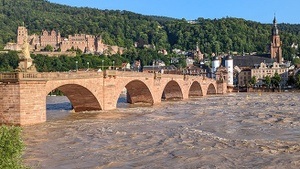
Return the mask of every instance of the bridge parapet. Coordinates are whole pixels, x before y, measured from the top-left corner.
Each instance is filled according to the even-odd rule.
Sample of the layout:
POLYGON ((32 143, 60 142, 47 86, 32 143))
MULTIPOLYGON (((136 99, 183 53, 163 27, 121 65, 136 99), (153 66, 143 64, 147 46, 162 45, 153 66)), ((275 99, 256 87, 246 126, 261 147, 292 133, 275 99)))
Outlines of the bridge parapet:
POLYGON ((104 75, 104 77, 116 77, 117 75, 117 71, 115 70, 105 70, 104 75))
POLYGON ((155 73, 154 75, 154 79, 161 79, 162 78, 162 74, 160 73, 155 73))
POLYGON ((0 82, 4 82, 8 81, 9 82, 13 82, 18 80, 18 73, 1 73, 0 76, 0 82))
POLYGON ((122 71, 110 70, 106 70, 105 73, 106 78, 107 76, 109 77, 113 76, 120 77, 139 77, 152 78, 156 75, 152 73, 137 72, 129 71, 122 71))
POLYGON ((78 79, 82 78, 99 77, 103 77, 103 73, 101 72, 14 72, 12 73, 0 73, 0 82, 16 82, 24 80, 24 81, 29 80, 27 81, 34 80, 55 80, 60 79, 58 80, 69 79, 78 79))

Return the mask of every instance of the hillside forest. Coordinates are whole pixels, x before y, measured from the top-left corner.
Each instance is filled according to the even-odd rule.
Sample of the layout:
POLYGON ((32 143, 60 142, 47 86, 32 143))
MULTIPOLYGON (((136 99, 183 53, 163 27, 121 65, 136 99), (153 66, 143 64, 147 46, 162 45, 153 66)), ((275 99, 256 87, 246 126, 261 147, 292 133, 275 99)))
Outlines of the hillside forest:
MULTIPOLYGON (((199 18, 191 22, 184 19, 179 19, 157 16, 147 16, 125 11, 102 10, 90 8, 83 8, 73 7, 51 3, 45 0, 0 0, 0 50, 4 47, 7 42, 16 42, 16 30, 18 26, 25 25, 29 31, 29 34, 41 34, 42 29, 51 30, 59 30, 62 36, 65 37, 70 34, 89 34, 101 36, 105 44, 121 46, 127 49, 123 55, 115 55, 108 58, 104 56, 98 56, 95 61, 91 60, 91 66, 98 67, 103 59, 108 66, 113 60, 118 64, 124 61, 131 62, 135 60, 141 60, 143 65, 151 65, 154 59, 160 59, 170 65, 170 58, 175 57, 179 57, 180 62, 185 56, 178 56, 171 52, 174 49, 179 49, 185 51, 191 51, 196 49, 196 44, 199 44, 200 49, 208 58, 214 53, 218 54, 235 52, 239 54, 256 52, 257 53, 268 53, 268 46, 271 41, 271 31, 273 18, 270 18, 270 24, 264 24, 237 18, 228 17, 219 19, 209 19, 199 18), (165 56, 158 53, 159 50, 167 50, 169 55, 165 56), (142 44, 140 48, 133 47, 136 42, 142 44), (155 48, 144 48, 143 45, 147 45, 155 46, 155 48)), ((286 24, 282 23, 278 25, 283 45, 283 55, 285 59, 292 61, 300 52, 297 48, 293 48, 291 44, 300 44, 300 25, 296 24, 286 24)), ((70 59, 65 57, 53 59, 33 56, 37 63, 42 63, 42 65, 38 65, 39 71, 69 70, 74 63, 59 63, 70 59), (57 67, 50 64, 58 65, 57 67)), ((11 63, 13 59, 3 62, 1 61, 2 69, 12 70, 16 65, 11 63), (4 65, 7 63, 11 65, 4 65)), ((95 58, 89 55, 83 55, 79 52, 79 54, 75 60, 81 59, 82 68, 87 60, 95 58)), ((15 55, 11 51, 8 55, 15 55)))

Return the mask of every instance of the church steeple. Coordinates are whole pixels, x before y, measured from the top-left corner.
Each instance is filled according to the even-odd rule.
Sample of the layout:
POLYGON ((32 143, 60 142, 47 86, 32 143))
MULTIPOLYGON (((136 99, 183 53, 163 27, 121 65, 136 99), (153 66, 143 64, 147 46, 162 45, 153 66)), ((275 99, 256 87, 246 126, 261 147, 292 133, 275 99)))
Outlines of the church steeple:
POLYGON ((277 26, 277 23, 276 16, 274 16, 273 23, 272 31, 271 42, 270 48, 271 58, 273 59, 277 62, 281 64, 282 62, 282 48, 281 50, 282 43, 280 39, 279 30, 277 26))
POLYGON ((276 25, 277 25, 276 15, 274 14, 273 24, 276 25))
POLYGON ((279 35, 279 31, 277 25, 277 23, 276 16, 274 16, 273 22, 272 35, 274 36, 275 35, 279 35))

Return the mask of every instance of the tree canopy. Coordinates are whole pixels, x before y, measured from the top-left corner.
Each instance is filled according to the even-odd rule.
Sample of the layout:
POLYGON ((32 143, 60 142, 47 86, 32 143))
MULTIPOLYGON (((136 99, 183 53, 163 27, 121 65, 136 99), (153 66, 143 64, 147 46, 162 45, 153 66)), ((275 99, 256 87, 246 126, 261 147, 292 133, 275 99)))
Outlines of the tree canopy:
MULTIPOLYGON (((156 16, 146 16, 127 11, 111 10, 101 10, 90 8, 84 8, 72 7, 51 3, 45 0, 2 0, 0 4, 0 17, 2 22, 0 22, 0 50, 8 42, 16 42, 16 31, 17 27, 24 24, 29 30, 29 34, 40 34, 43 29, 50 30, 59 30, 64 37, 70 34, 75 34, 82 33, 96 35, 102 37, 104 43, 111 45, 117 45, 128 49, 133 48, 136 41, 140 44, 149 44, 155 46, 155 50, 165 49, 169 51, 176 48, 183 50, 192 50, 196 48, 196 44, 199 44, 201 51, 208 54, 235 51, 239 53, 249 52, 268 53, 268 46, 271 41, 271 24, 262 24, 257 22, 249 21, 243 19, 226 17, 221 19, 211 19, 197 18, 194 23, 190 23, 184 19, 178 19, 156 16)), ((283 44, 283 55, 286 60, 292 60, 294 55, 300 52, 291 47, 292 44, 300 44, 300 25, 282 24, 278 24, 283 44)))
POLYGON ((271 82, 275 87, 279 87, 280 85, 281 80, 281 76, 276 72, 272 78, 271 77, 271 82))

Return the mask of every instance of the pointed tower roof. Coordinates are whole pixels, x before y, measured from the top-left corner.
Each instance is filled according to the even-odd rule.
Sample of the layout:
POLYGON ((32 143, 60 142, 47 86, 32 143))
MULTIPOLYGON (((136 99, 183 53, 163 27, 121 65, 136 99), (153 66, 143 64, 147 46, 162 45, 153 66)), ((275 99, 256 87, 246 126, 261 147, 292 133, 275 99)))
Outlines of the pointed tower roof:
POLYGON ((277 25, 277 20, 275 15, 273 21, 272 35, 274 36, 275 35, 279 35, 279 31, 277 25))
POLYGON ((275 15, 274 14, 273 24, 276 25, 277 25, 277 20, 275 15))

